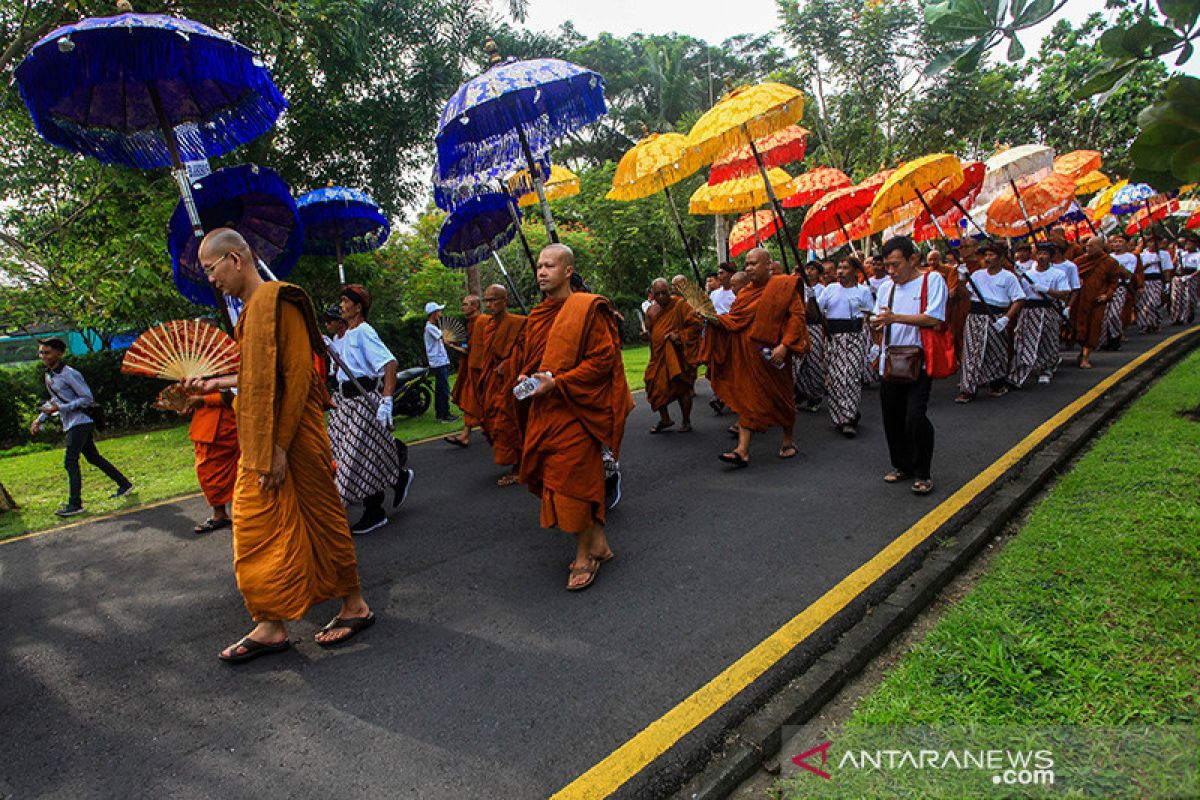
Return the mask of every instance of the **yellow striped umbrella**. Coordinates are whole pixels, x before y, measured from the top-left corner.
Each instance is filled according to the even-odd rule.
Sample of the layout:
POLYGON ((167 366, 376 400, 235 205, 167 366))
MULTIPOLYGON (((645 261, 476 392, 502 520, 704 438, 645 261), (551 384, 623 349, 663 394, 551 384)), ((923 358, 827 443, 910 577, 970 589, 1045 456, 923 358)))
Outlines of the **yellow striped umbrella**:
MULTIPOLYGON (((699 215, 710 215, 742 213, 752 211, 769 202, 769 193, 760 175, 755 175, 723 182, 715 185, 703 184, 694 192, 689 201, 689 213, 699 215)), ((791 192, 793 177, 781 169, 774 168, 769 171, 770 189, 778 194, 786 195, 791 192)))
MULTIPOLYGON (((552 164, 549 176, 543 185, 545 196, 548 201, 577 195, 580 191, 580 178, 567 168, 552 164)), ((529 178, 527 170, 521 170, 508 180, 510 191, 518 197, 518 205, 522 207, 537 205, 539 201, 536 190, 529 178)))
POLYGON ((1112 203, 1116 192, 1128 185, 1128 181, 1123 179, 1109 187, 1092 199, 1088 206, 1094 213, 1094 220, 1098 221, 1111 212, 1112 203))
POLYGON ((1094 170, 1077 179, 1075 192, 1077 196, 1087 195, 1105 188, 1111 185, 1111 181, 1108 176, 1098 170, 1094 170))
POLYGON ((876 232, 916 217, 923 209, 932 215, 925 193, 939 190, 950 193, 963 183, 964 175, 961 163, 956 156, 944 153, 927 155, 905 163, 896 169, 883 183, 870 206, 871 231, 876 232))

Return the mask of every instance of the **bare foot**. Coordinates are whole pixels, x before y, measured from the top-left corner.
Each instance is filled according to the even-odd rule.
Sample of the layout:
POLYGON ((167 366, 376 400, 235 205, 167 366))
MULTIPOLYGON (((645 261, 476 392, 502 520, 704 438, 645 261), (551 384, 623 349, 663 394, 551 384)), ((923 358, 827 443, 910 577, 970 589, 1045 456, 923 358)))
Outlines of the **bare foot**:
POLYGON ((497 486, 501 487, 505 487, 513 485, 519 482, 519 475, 515 472, 511 472, 506 474, 497 480, 497 486))

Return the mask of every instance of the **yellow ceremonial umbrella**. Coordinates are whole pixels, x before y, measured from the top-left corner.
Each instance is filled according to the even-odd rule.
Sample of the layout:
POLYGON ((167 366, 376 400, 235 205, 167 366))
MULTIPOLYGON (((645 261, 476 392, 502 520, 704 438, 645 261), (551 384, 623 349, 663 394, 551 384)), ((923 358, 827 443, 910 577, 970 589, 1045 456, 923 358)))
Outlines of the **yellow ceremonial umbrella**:
POLYGON ((698 151, 687 146, 686 137, 678 133, 653 134, 646 135, 620 159, 614 175, 612 187, 606 195, 608 199, 626 202, 644 198, 662 190, 665 195, 688 258, 698 278, 700 274, 697 261, 691 251, 679 214, 669 187, 693 174, 702 166, 698 151))
POLYGON ((928 155, 902 164, 886 179, 873 200, 869 209, 872 232, 876 232, 916 217, 924 209, 937 224, 925 194, 932 191, 952 192, 964 182, 963 168, 958 158, 950 154, 940 153, 928 155))
MULTIPOLYGON (((545 197, 548 201, 577 195, 580 191, 580 181, 578 176, 567 168, 557 165, 552 165, 549 177, 543 184, 545 197)), ((518 206, 525 207, 536 205, 540 203, 536 190, 529 178, 527 170, 521 170, 508 180, 510 191, 518 196, 518 206)))
MULTIPOLYGON (((702 184, 692 195, 689 201, 689 213, 700 215, 734 214, 748 212, 768 203, 770 194, 760 175, 755 175, 722 182, 716 185, 702 184)), ((780 168, 773 168, 768 172, 770 191, 786 195, 792 190, 793 177, 780 168)))
POLYGON ((1094 219, 1098 221, 1110 213, 1114 196, 1120 189, 1128 185, 1128 180, 1122 180, 1113 184, 1097 195, 1093 199, 1087 206, 1094 211, 1094 219))
POLYGON ((1111 185, 1111 181, 1108 176, 1098 170, 1094 170, 1086 174, 1076 180, 1075 195, 1080 196, 1090 194, 1101 190, 1111 185))
POLYGON ((798 264, 802 261, 774 188, 775 179, 768 176, 768 170, 755 142, 774 132, 798 122, 803 114, 805 96, 799 89, 776 82, 765 82, 753 85, 742 86, 728 93, 698 120, 687 135, 687 145, 696 149, 702 162, 706 164, 713 162, 727 152, 748 145, 759 169, 760 181, 773 208, 783 222, 785 237, 792 248, 798 264))

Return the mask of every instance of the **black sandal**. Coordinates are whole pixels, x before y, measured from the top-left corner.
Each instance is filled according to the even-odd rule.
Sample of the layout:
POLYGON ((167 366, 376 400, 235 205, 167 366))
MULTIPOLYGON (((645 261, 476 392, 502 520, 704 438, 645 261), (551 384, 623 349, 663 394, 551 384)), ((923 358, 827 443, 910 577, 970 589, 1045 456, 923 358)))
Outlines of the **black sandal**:
POLYGON ((290 649, 291 645, 290 639, 286 639, 281 642, 273 644, 263 643, 245 636, 233 646, 233 653, 227 656, 224 652, 218 654, 219 659, 227 663, 244 663, 266 655, 278 654, 290 649), (245 648, 245 652, 237 653, 238 648, 245 648))
POLYGON ((454 445, 460 448, 465 448, 469 447, 469 442, 463 442, 457 435, 448 435, 442 438, 446 443, 454 445))
POLYGON ((650 429, 650 434, 658 434, 668 430, 674 426, 675 424, 673 420, 664 421, 660 420, 650 429))
POLYGON ((336 617, 322 628, 322 633, 342 628, 349 629, 349 633, 339 639, 331 641, 316 640, 317 644, 323 647, 331 647, 340 645, 348 641, 364 630, 372 626, 375 622, 375 614, 371 611, 367 616, 347 619, 336 617))
POLYGON ((203 534, 222 529, 227 527, 231 527, 231 520, 228 518, 223 519, 209 518, 202 523, 194 527, 194 533, 199 534, 203 534))
POLYGON ((735 451, 728 453, 723 453, 718 456, 719 460, 725 463, 730 464, 738 468, 747 468, 750 462, 735 451))

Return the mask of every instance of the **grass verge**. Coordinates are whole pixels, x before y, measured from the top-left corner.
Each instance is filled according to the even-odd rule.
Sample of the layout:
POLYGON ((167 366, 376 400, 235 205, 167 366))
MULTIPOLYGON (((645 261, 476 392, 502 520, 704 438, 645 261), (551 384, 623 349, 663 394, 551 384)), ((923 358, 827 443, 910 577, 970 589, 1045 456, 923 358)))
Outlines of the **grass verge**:
MULTIPOLYGON (((91 517, 199 491, 194 470, 193 451, 186 426, 104 438, 98 441, 100 452, 135 482, 137 493, 122 499, 109 499, 114 487, 100 472, 81 459, 84 504, 91 517)), ((0 540, 85 519, 83 515, 64 521, 52 514, 66 499, 66 475, 62 465, 63 449, 57 448, 0 457, 0 480, 20 506, 16 511, 0 513, 0 540)), ((462 424, 442 424, 437 421, 431 407, 422 417, 397 419, 396 436, 410 443, 460 430, 462 424)), ((649 355, 647 346, 641 345, 623 351, 627 378, 633 391, 642 388, 644 370, 649 355)))
POLYGON ((835 769, 829 781, 804 771, 775 785, 781 797, 1010 796, 1062 796, 1063 769, 1079 796, 1194 797, 1198 781, 1197 724, 1200 720, 1200 487, 1200 424, 1180 414, 1200 398, 1200 353, 1191 355, 1135 402, 1032 510, 1022 530, 1011 540, 973 590, 951 609, 863 701, 839 730, 829 732, 828 765, 867 745, 874 751, 890 729, 892 747, 905 737, 898 727, 951 726, 1055 739, 1060 752, 1058 788, 993 786, 956 784, 937 770, 835 769), (1115 738, 1145 737, 1158 768, 1125 752, 1103 752, 1115 738))

